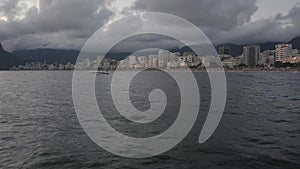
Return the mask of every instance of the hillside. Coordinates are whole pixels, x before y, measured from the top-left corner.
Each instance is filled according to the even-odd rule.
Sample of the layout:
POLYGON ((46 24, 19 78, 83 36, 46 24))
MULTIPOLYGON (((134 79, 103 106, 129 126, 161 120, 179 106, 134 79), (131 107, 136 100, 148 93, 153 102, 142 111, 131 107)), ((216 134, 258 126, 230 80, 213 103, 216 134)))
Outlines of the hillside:
POLYGON ((21 59, 14 55, 10 53, 5 51, 2 46, 0 42, 0 70, 5 70, 9 69, 14 66, 19 66, 17 65, 23 64, 25 63, 23 59, 21 59))
POLYGON ((293 48, 300 50, 300 36, 297 37, 293 39, 288 43, 291 43, 293 46, 293 48))
POLYGON ((79 51, 70 50, 54 49, 36 49, 32 50, 25 50, 17 51, 13 52, 13 54, 27 61, 28 62, 44 62, 44 61, 48 63, 60 63, 65 64, 69 62, 74 64, 79 54, 79 51))
MULTIPOLYGON (((294 49, 296 49, 300 50, 300 36, 298 37, 297 37, 288 42, 270 42, 262 43, 258 44, 261 46, 261 51, 269 50, 273 50, 275 49, 275 45, 281 43, 291 43, 294 49)), ((245 44, 241 45, 231 44, 224 44, 216 46, 216 49, 218 52, 218 48, 221 46, 229 46, 231 49, 232 56, 236 57, 237 56, 241 55, 243 51, 243 46, 247 46, 245 44)))

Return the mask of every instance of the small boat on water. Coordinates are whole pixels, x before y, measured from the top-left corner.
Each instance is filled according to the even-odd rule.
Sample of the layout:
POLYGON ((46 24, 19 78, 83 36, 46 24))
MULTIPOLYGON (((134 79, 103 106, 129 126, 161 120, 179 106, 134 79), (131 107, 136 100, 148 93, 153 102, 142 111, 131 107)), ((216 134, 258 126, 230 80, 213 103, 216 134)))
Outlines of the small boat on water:
POLYGON ((97 73, 102 74, 109 75, 109 72, 107 71, 99 70, 101 71, 97 70, 99 71, 91 71, 88 73, 97 73))

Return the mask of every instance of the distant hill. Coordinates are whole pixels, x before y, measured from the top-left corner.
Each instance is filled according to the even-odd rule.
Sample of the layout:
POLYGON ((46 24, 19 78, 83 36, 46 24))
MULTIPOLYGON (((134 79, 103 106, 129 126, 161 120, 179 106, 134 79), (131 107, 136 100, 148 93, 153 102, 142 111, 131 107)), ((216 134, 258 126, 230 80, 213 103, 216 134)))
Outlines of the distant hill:
POLYGON ((79 54, 79 51, 72 50, 52 49, 35 49, 33 50, 25 50, 17 51, 13 52, 13 54, 27 61, 28 62, 45 62, 53 64, 54 63, 65 64, 69 62, 74 64, 79 54))
MULTIPOLYGON (((59 63, 65 64, 69 62, 74 64, 76 61, 80 51, 73 50, 53 49, 45 49, 23 50, 15 51, 12 53, 7 52, 3 49, 0 43, 0 70, 7 69, 11 68, 13 66, 17 66, 24 63, 29 62, 34 62, 39 61, 39 62, 56 63, 61 64, 59 63)), ((240 45, 230 43, 224 44, 216 46, 215 47, 217 51, 220 46, 228 46, 231 48, 231 52, 234 57, 238 56, 242 54, 244 45, 240 45)), ((114 59, 120 60, 131 54, 129 53, 112 52, 106 55, 114 59)), ((273 50, 277 44, 282 42, 268 42, 261 44, 261 51, 268 50, 273 50)), ((185 46, 180 48, 176 47, 169 49, 172 52, 179 52, 181 53, 191 51, 190 47, 185 46)), ((295 38, 288 42, 292 44, 294 49, 300 50, 300 36, 295 38)), ((205 51, 201 49, 207 49, 205 48, 200 48, 203 53, 209 52, 210 50, 205 51)), ((200 45, 196 47, 201 47, 200 45)))
MULTIPOLYGON (((216 50, 218 51, 218 48, 222 46, 229 46, 231 48, 231 52, 232 56, 236 57, 241 55, 243 52, 243 47, 247 45, 243 45, 229 44, 223 44, 221 45, 216 46, 216 50)), ((267 50, 273 50, 275 49, 275 45, 281 42, 267 42, 265 43, 259 44, 261 47, 261 52, 267 50)))
MULTIPOLYGON (((289 42, 268 42, 259 44, 257 44, 261 46, 261 52, 265 51, 266 50, 273 50, 275 49, 275 45, 281 43, 290 43, 292 44, 294 49, 296 49, 300 50, 300 37, 296 37, 298 38, 295 38, 289 42)), ((227 44, 223 44, 215 46, 216 51, 218 52, 219 47, 223 46, 227 46, 230 47, 232 56, 236 57, 241 55, 243 52, 243 47, 247 45, 245 44, 240 45, 236 44, 228 43, 227 44)), ((178 52, 182 54, 182 53, 186 51, 188 52, 192 51, 189 47, 185 46, 181 48, 175 48, 170 51, 174 52, 178 52)))
POLYGON ((293 39, 288 43, 291 43, 292 44, 294 49, 296 49, 300 50, 300 36, 297 37, 293 39))
POLYGON ((0 42, 0 70, 6 70, 12 68, 13 66, 17 66, 21 64, 24 64, 25 63, 23 59, 21 59, 14 55, 10 53, 5 51, 2 46, 0 42))

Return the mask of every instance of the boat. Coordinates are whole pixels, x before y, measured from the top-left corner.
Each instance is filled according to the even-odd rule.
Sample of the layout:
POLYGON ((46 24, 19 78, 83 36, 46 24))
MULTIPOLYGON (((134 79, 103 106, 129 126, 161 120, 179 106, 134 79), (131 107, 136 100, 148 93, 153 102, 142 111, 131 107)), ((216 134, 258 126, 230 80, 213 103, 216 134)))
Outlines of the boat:
POLYGON ((101 70, 99 71, 91 71, 88 73, 97 73, 102 74, 109 75, 109 73, 110 72, 101 70))

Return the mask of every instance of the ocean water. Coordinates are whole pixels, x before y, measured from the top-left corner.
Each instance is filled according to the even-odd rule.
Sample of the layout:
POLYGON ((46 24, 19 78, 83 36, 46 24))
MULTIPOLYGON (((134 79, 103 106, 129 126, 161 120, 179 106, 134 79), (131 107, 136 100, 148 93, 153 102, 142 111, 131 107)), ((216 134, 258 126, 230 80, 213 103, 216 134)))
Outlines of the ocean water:
MULTIPOLYGON (((199 86, 201 97, 201 105, 196 123, 186 138, 177 146, 163 154, 151 158, 141 159, 132 159, 117 156, 106 151, 94 143, 83 130, 77 118, 72 99, 72 71, 26 71, 8 72, 2 71, 0 75, 0 168, 87 168, 218 168, 290 168, 300 168, 300 78, 299 73, 280 72, 263 72, 259 73, 249 72, 238 72, 226 73, 228 91, 226 105, 223 117, 216 131, 208 141, 202 144, 198 144, 198 138, 210 104, 210 84, 206 74, 199 72, 195 73, 199 86)), ((130 98, 133 105, 139 110, 149 110, 148 93, 154 88, 160 88, 167 93, 168 102, 165 113, 153 123, 140 125, 125 120, 115 111, 110 94, 110 85, 111 75, 98 75, 96 81, 96 95, 99 106, 110 125, 120 132, 133 137, 149 137, 165 131, 175 120, 181 102, 177 99, 180 95, 179 88, 171 78, 164 74, 153 71, 147 71, 137 76, 133 81, 130 87, 130 98)))

